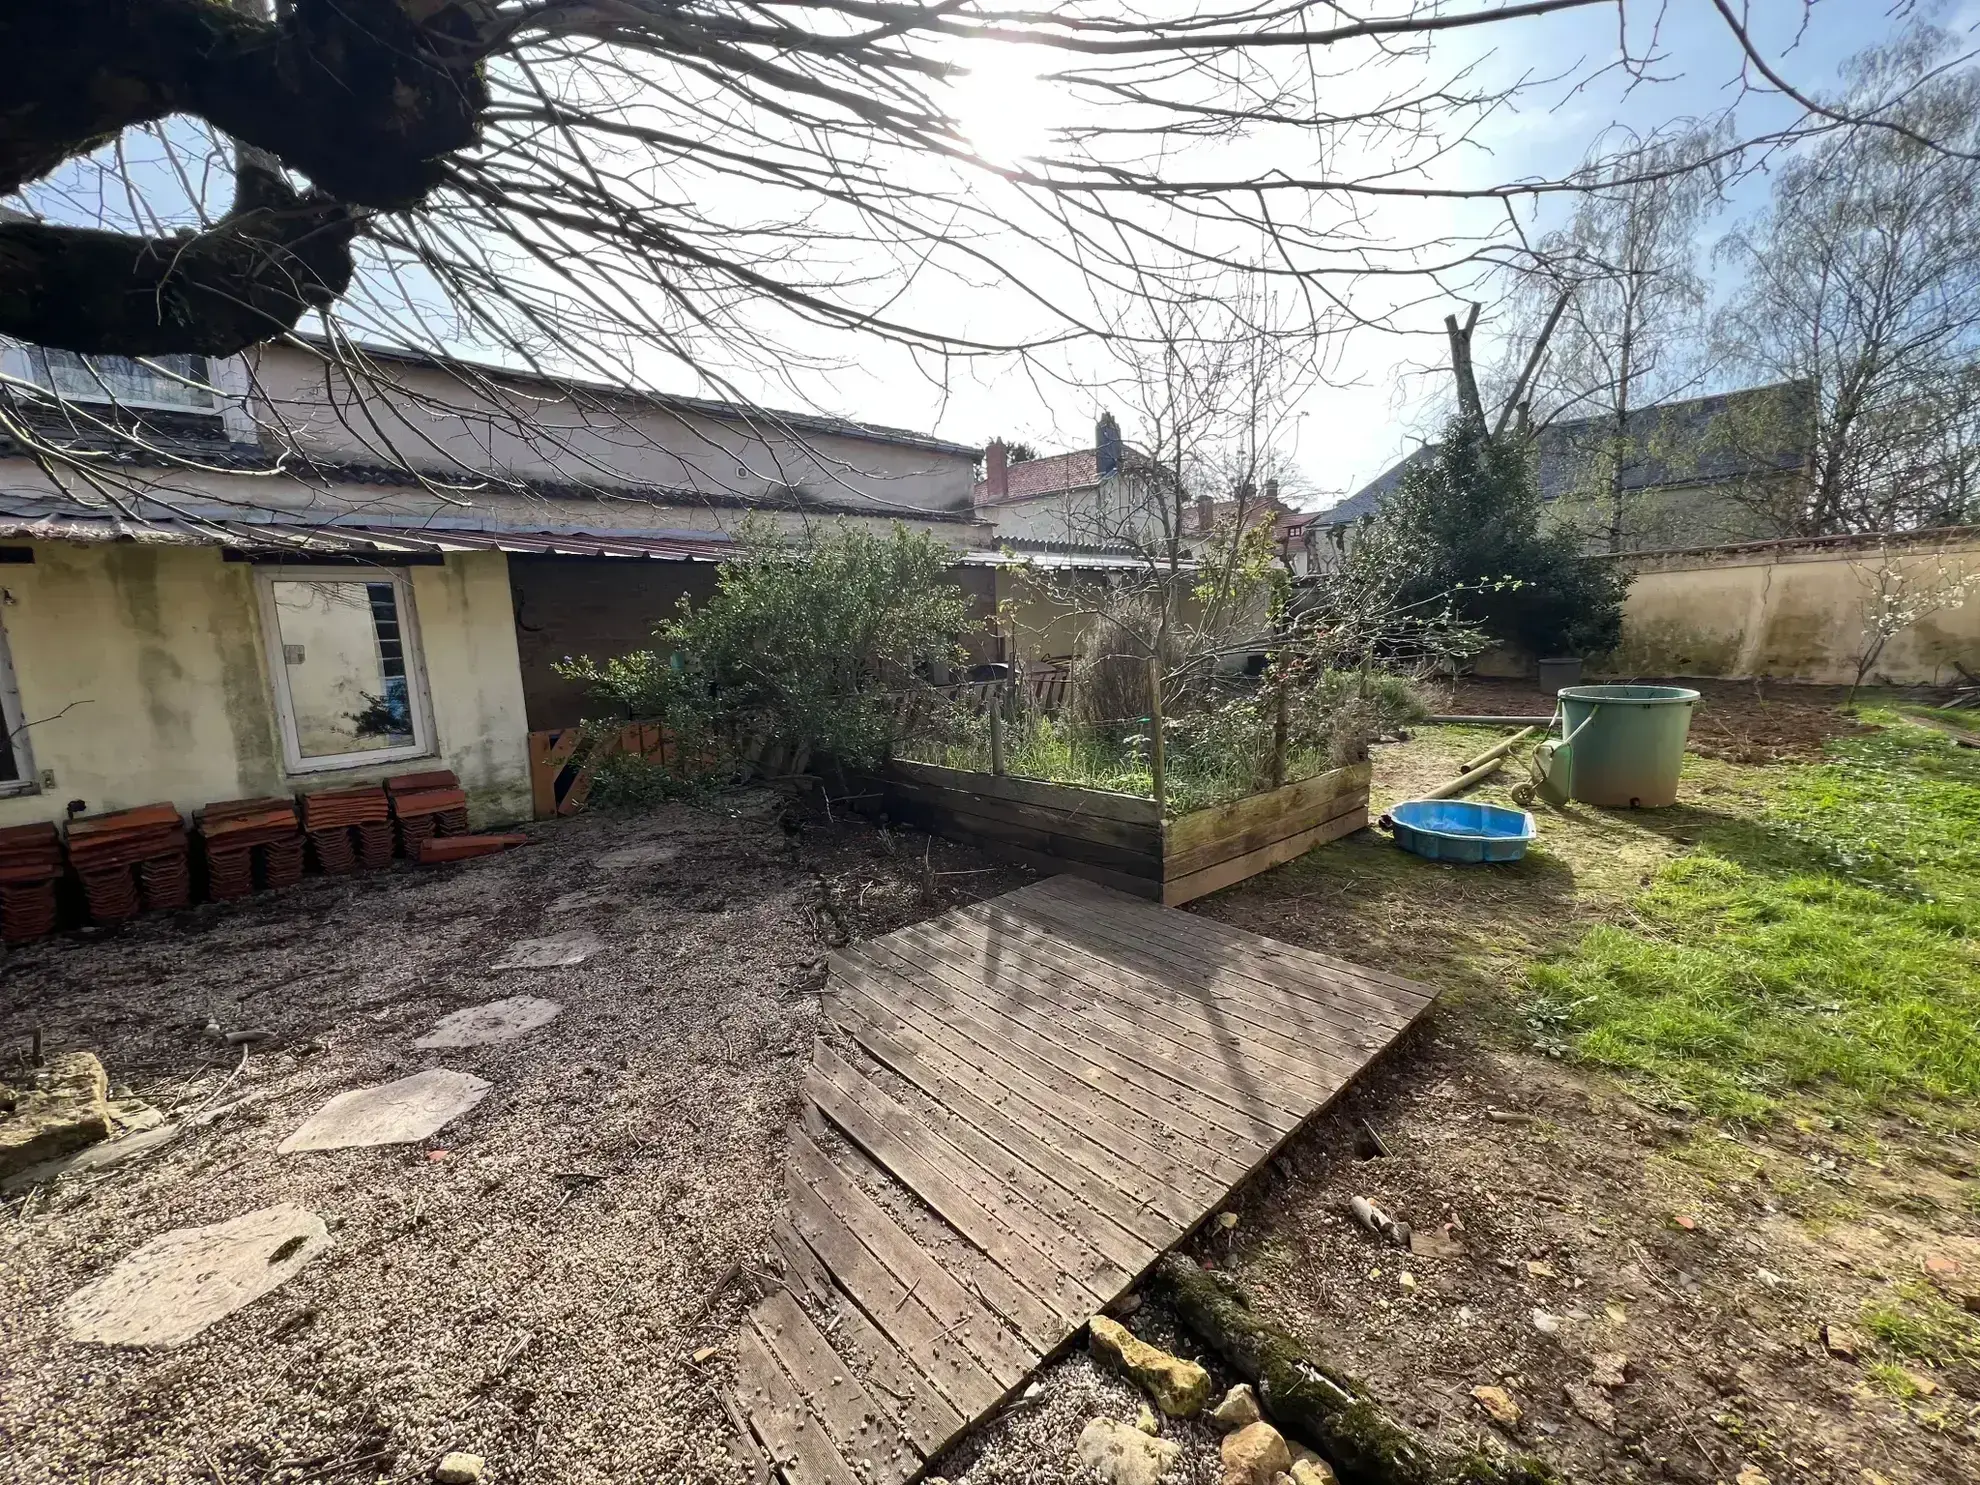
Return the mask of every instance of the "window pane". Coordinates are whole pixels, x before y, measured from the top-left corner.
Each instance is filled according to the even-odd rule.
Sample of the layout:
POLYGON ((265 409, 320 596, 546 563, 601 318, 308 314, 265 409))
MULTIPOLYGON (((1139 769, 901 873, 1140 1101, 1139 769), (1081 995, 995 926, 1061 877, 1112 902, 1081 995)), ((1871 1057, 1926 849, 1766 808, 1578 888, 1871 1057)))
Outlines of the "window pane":
POLYGON ((85 356, 63 350, 39 349, 35 352, 44 385, 61 395, 80 401, 156 404, 202 410, 213 408, 214 396, 206 387, 209 371, 204 357, 176 353, 149 357, 149 366, 131 358, 111 355, 85 356))
POLYGON ((272 585, 289 698, 302 758, 311 759, 409 746, 415 742, 410 688, 401 648, 396 587, 392 584, 352 580, 276 579, 272 585))

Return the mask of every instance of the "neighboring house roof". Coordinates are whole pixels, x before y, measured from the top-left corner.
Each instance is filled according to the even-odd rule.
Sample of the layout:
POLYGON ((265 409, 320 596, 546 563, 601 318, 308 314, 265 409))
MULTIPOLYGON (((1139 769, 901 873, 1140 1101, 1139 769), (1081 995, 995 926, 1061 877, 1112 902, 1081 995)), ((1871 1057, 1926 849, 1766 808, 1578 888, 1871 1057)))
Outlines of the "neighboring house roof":
MULTIPOLYGON (((347 557, 384 563, 460 552, 497 551, 512 554, 721 563, 736 549, 733 536, 725 532, 622 530, 549 522, 525 528, 473 525, 464 521, 367 519, 283 520, 267 516, 248 520, 234 507, 208 515, 178 502, 169 505, 143 498, 125 501, 126 512, 62 496, 0 492, 0 540, 121 541, 224 547, 260 555, 293 555, 299 558, 347 557)), ((996 567, 1010 566, 1105 571, 1143 566, 1139 557, 1097 550, 1056 548, 1032 553, 978 549, 955 552, 956 565, 996 567)))
POLYGON ((1090 448, 1013 463, 1008 467, 1006 494, 993 499, 989 495, 988 481, 979 480, 974 487, 974 502, 978 507, 999 506, 1093 486, 1099 482, 1097 449, 1090 448))
MULTIPOLYGON (((1625 490, 1640 491, 1684 485, 1712 484, 1799 469, 1805 464, 1815 416, 1812 386, 1805 382, 1789 382, 1642 408, 1629 416, 1626 431, 1632 449, 1643 455, 1624 462, 1621 483, 1625 490), (1739 437, 1738 421, 1744 416, 1758 420, 1770 401, 1778 405, 1765 413, 1768 426, 1739 437), (1729 414, 1735 428, 1725 428, 1729 414)), ((1599 455, 1611 430, 1606 419, 1590 418, 1547 424, 1537 433, 1537 474, 1542 499, 1553 500, 1572 492, 1589 461, 1599 455)), ((1439 445, 1426 443, 1349 497, 1318 515, 1318 525, 1341 526, 1374 514, 1412 468, 1435 459, 1439 445)))
MULTIPOLYGON (((296 450, 273 454, 258 445, 231 442, 218 432, 204 433, 175 426, 147 429, 142 441, 115 438, 95 432, 60 438, 61 447, 100 466, 170 470, 197 469, 260 475, 283 473, 307 485, 352 485, 406 489, 441 488, 453 493, 488 491, 550 499, 581 499, 609 503, 751 510, 790 510, 832 515, 897 516, 919 522, 975 523, 973 510, 948 508, 894 510, 850 500, 823 499, 796 488, 754 493, 508 477, 461 469, 411 469, 352 461, 321 459, 296 450)), ((30 457, 16 442, 0 435, 0 456, 30 457)))
MULTIPOLYGON (((492 381, 593 393, 671 410, 801 432, 813 432, 914 447, 975 459, 983 452, 979 446, 958 443, 915 431, 821 414, 772 409, 734 402, 642 390, 623 385, 572 377, 543 374, 460 358, 444 357, 427 352, 357 342, 351 349, 367 358, 448 370, 457 369, 483 375, 492 381)), ((331 342, 319 336, 301 335, 300 339, 320 350, 331 350, 331 342)))

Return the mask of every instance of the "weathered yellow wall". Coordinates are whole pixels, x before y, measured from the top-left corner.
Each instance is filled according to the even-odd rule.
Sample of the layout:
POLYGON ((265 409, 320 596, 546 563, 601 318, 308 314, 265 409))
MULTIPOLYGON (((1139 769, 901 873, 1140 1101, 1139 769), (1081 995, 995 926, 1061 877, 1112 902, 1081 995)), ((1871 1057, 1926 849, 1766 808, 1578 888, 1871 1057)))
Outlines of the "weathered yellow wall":
MULTIPOLYGON (((1842 685, 1852 681, 1865 636, 1865 603, 1880 565, 1888 560, 1916 586, 1935 585, 1947 574, 1980 575, 1980 533, 1945 542, 1922 542, 1886 555, 1877 544, 1826 545, 1778 543, 1742 551, 1639 557, 1625 608, 1623 644, 1603 671, 1620 676, 1763 677, 1842 685)), ((1954 661, 1980 672, 1980 584, 1973 586, 1961 606, 1926 616, 1890 640, 1868 679, 1896 684, 1946 683, 1957 679, 1954 661)))
MULTIPOLYGON (((293 776, 284 771, 252 566, 224 561, 218 549, 133 543, 34 543, 34 563, 0 565, 0 615, 12 657, 36 773, 53 769, 54 785, 41 793, 0 799, 0 825, 63 817, 69 800, 82 799, 90 814, 168 799, 186 812, 210 802, 370 780, 421 766, 409 761, 293 776)), ((460 773, 478 821, 517 819, 530 812, 523 705, 506 566, 500 552, 450 555, 445 565, 411 569, 441 764, 460 773)))

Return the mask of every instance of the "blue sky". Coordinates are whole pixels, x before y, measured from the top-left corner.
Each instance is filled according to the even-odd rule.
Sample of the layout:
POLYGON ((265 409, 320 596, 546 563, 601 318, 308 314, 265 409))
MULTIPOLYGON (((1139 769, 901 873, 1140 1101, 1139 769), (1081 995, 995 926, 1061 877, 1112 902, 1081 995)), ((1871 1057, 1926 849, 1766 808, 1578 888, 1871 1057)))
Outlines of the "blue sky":
MULTIPOLYGON (((1643 132, 1675 119, 1715 115, 1736 104, 1744 132, 1792 124, 1800 110, 1780 97, 1741 92, 1739 53, 1709 0, 1670 0, 1659 27, 1651 79, 1633 83, 1616 73, 1582 89, 1538 88, 1516 112, 1491 122, 1479 137, 1491 150, 1467 156, 1459 172, 1472 182, 1558 176, 1574 167, 1600 132, 1618 124, 1643 132)), ((1349 343, 1335 385, 1313 389, 1302 406, 1296 457, 1324 504, 1359 487, 1416 445, 1430 415, 1426 397, 1444 387, 1442 314, 1462 305, 1456 297, 1412 310, 1398 333, 1367 332, 1349 343)), ((1800 0, 1754 0, 1755 36, 1765 54, 1798 88, 1829 91, 1846 58, 1893 35, 1896 26, 1885 0, 1816 0, 1804 23, 1800 0)), ((1599 9, 1489 29, 1437 49, 1441 61, 1476 55, 1497 78, 1578 73, 1612 60, 1618 53, 1614 12, 1599 9)), ((1093 413, 1060 396, 1047 407, 1020 381, 964 388, 917 419, 909 382, 874 388, 877 397, 902 399, 894 420, 935 424, 944 434, 972 440, 1009 430, 1047 447, 1075 445, 1085 437, 1093 413)), ((1734 221, 1765 203, 1768 179, 1758 172, 1736 185, 1724 211, 1701 232, 1700 260, 1709 267, 1711 245, 1734 221)), ((1543 231, 1565 211, 1567 203, 1558 198, 1539 210, 1521 208, 1530 232, 1543 231)), ((1944 8, 1941 23, 1963 31, 1980 18, 1980 4, 1944 8)), ((1481 330, 1481 356, 1490 357, 1490 318, 1481 330)))
MULTIPOLYGON (((1745 134, 1793 122, 1799 110, 1778 97, 1740 94, 1741 55, 1709 0, 1630 0, 1633 52, 1651 51, 1650 77, 1634 83, 1614 71, 1582 86, 1540 85, 1480 130, 1473 147, 1439 166, 1439 183, 1477 185, 1569 172, 1603 131, 1618 125, 1645 133, 1679 118, 1711 116, 1736 103, 1745 134)), ((1047 451, 1090 443, 1094 415, 1119 403, 1113 395, 1051 381, 1012 365, 931 366, 882 343, 819 339, 817 353, 837 364, 810 372, 733 357, 730 387, 769 406, 800 406, 980 443, 996 435, 1024 439, 1047 451)), ((1449 297, 1424 298, 1428 285, 1379 281, 1356 289, 1365 308, 1379 313, 1407 300, 1423 300, 1394 315, 1394 330, 1361 330, 1328 348, 1331 375, 1302 398, 1293 453, 1321 505, 1351 492, 1414 447, 1429 420, 1427 399, 1445 386, 1442 316, 1462 307, 1463 283, 1452 283, 1449 297)), ((1968 33, 1980 18, 1980 0, 1814 0, 1805 13, 1802 0, 1751 0, 1756 39, 1768 59, 1803 90, 1829 91, 1845 58, 1892 35, 1904 9, 1932 12, 1955 33, 1968 33)), ((1585 76, 1618 56, 1615 11, 1601 5, 1587 10, 1447 33, 1434 43, 1423 71, 1439 76, 1470 63, 1490 80, 1585 76)), ((963 117, 987 153, 1016 153, 1036 145, 1041 121, 1062 101, 1020 51, 1002 47, 963 103, 963 117)), ((1504 221, 1498 206, 1403 203, 1378 208, 1371 221, 1376 233, 1397 242, 1421 241, 1446 229, 1475 231, 1504 221)), ((994 330, 1022 316, 1023 296, 1008 286, 958 294, 936 306, 994 330)), ((1767 180, 1759 175, 1739 185, 1725 212, 1701 234, 1700 261, 1709 263, 1712 240, 1765 201, 1767 180)), ((634 368, 652 385, 693 392, 721 391, 652 353, 634 352, 634 368)), ((1100 380, 1105 359, 1089 347, 1056 357, 1050 370, 1075 382, 1100 380)), ((1542 209, 1519 208, 1529 234, 1547 230, 1569 204, 1553 197, 1542 209)), ((1344 111, 1357 106, 1356 88, 1381 85, 1352 72, 1328 90, 1344 111)), ((143 174, 147 196, 184 195, 156 161, 143 174)), ((377 335, 352 299, 352 333, 377 335)), ((105 207, 117 209, 122 184, 111 180, 105 207)), ((1480 355, 1490 360, 1492 323, 1488 313, 1480 355)), ((77 170, 89 197, 106 184, 77 170)), ((62 214, 89 213, 88 198, 62 214)), ((1244 167, 1276 158, 1238 157, 1244 167)), ((1391 63, 1387 82, 1405 67, 1391 63)))

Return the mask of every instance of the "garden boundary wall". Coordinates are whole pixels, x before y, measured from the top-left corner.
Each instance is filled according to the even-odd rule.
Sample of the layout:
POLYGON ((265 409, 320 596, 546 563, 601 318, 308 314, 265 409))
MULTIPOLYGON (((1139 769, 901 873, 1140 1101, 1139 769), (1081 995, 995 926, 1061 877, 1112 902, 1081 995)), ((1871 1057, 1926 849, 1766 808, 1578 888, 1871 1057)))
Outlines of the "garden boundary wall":
POLYGON ((1961 666, 1980 674, 1980 527, 1959 527, 1887 537, 1843 537, 1629 554, 1618 558, 1633 570, 1619 650, 1599 667, 1606 675, 1779 679, 1821 684, 1850 684, 1866 642, 1866 616, 1881 580, 1903 583, 1911 593, 1967 578, 1965 602, 1923 615, 1889 641, 1865 680, 1898 685, 1955 683, 1961 666))

